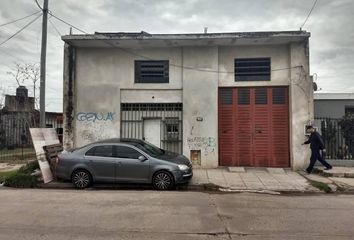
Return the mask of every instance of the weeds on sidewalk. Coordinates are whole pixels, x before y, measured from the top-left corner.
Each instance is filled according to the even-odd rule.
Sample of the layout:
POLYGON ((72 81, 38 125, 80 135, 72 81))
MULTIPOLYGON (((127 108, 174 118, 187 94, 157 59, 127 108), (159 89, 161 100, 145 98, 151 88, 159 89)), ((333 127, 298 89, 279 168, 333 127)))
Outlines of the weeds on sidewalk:
POLYGON ((331 188, 325 183, 320 182, 312 180, 310 180, 310 183, 313 187, 318 188, 318 189, 327 193, 330 193, 331 192, 331 188))

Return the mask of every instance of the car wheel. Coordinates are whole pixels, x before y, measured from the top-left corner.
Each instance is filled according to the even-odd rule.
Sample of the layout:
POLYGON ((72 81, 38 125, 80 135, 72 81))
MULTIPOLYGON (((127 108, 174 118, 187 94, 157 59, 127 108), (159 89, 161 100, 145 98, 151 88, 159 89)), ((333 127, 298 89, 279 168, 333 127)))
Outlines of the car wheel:
POLYGON ((154 176, 152 180, 154 188, 158 190, 168 190, 174 187, 174 180, 172 176, 169 172, 165 171, 158 171, 154 176))
POLYGON ((76 188, 83 189, 89 187, 92 183, 92 177, 90 173, 86 170, 80 169, 73 172, 73 173, 71 178, 72 182, 76 188))

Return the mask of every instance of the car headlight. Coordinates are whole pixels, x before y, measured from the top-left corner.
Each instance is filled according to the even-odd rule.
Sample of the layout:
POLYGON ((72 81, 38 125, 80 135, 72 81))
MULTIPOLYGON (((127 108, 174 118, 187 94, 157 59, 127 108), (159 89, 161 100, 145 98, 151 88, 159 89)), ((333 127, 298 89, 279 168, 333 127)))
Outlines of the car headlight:
POLYGON ((189 167, 188 166, 183 164, 179 164, 178 167, 181 171, 185 171, 189 169, 189 167))

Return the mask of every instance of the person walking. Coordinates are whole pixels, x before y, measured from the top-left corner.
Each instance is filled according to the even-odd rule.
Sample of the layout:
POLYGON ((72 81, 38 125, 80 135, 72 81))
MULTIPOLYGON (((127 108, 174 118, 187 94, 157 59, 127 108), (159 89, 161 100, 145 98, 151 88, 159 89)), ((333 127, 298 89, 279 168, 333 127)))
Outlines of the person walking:
POLYGON ((310 144, 311 154, 310 163, 306 170, 306 172, 310 174, 312 171, 315 164, 316 160, 319 160, 320 163, 325 166, 325 170, 329 170, 333 168, 332 167, 323 157, 325 155, 321 156, 320 151, 321 149, 324 154, 325 152, 325 146, 322 137, 315 129, 312 125, 306 127, 306 132, 310 132, 310 136, 308 140, 303 143, 302 145, 306 144, 310 144))

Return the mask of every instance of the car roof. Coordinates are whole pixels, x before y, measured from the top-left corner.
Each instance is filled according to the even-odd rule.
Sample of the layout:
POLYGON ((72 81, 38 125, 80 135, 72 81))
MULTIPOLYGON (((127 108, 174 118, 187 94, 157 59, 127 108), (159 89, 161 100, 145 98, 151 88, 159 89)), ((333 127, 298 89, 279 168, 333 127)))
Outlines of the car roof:
POLYGON ((110 139, 106 139, 98 141, 91 143, 91 144, 108 143, 124 143, 137 144, 141 143, 140 144, 144 142, 143 140, 131 138, 112 138, 110 139))

